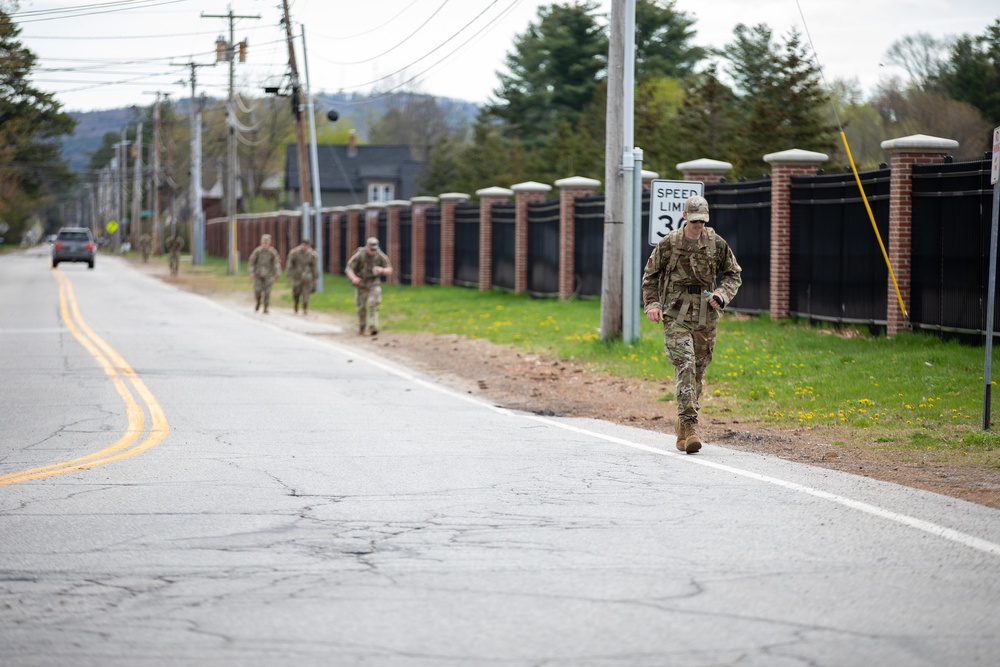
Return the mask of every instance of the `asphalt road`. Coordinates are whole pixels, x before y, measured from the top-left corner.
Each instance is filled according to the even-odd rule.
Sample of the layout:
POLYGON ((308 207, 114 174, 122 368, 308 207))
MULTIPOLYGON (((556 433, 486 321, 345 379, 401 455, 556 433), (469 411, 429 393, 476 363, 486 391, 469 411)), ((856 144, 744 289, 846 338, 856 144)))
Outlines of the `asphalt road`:
POLYGON ((845 666, 997 665, 1000 657, 1000 511, 938 495, 707 444, 699 455, 680 455, 666 436, 592 420, 541 417, 499 409, 344 344, 350 336, 276 310, 269 316, 235 311, 144 276, 119 259, 101 255, 93 272, 78 263, 50 269, 45 248, 0 256, 0 662, 6 667, 38 666, 285 665, 845 666))

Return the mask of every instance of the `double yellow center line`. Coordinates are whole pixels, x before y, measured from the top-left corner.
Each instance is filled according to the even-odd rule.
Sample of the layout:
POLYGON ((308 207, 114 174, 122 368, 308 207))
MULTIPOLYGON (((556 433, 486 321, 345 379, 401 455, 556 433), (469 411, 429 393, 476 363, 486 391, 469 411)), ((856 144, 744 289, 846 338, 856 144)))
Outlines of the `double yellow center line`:
POLYGON ((72 285, 62 272, 53 268, 52 273, 59 284, 59 298, 61 318, 71 333, 94 358, 111 381, 124 402, 127 420, 127 426, 124 434, 118 441, 103 449, 81 457, 46 466, 0 475, 0 486, 13 484, 90 468, 133 456, 149 449, 165 439, 169 431, 169 425, 161 407, 143 382, 125 360, 90 328, 83 319, 73 294, 72 285), (150 428, 146 430, 146 412, 150 418, 150 428), (133 395, 133 390, 145 406, 140 404, 133 395))

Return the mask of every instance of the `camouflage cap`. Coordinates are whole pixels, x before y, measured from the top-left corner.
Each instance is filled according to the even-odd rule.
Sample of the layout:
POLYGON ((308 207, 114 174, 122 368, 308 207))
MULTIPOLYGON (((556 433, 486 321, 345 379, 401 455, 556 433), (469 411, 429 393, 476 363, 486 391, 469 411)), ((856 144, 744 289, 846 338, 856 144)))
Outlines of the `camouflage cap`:
POLYGON ((375 249, 379 249, 379 241, 377 237, 371 237, 367 239, 366 244, 368 248, 375 249))
POLYGON ((704 197, 695 195, 686 200, 684 206, 684 217, 688 222, 701 221, 709 222, 709 209, 707 201, 704 197))

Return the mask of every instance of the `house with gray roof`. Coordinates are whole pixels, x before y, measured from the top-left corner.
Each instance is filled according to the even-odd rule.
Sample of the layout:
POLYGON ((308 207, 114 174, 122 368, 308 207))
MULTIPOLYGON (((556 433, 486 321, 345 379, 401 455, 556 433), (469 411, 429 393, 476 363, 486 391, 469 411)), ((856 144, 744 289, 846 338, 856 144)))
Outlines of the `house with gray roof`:
MULTIPOLYGON (((417 177, 426 164, 413 160, 409 145, 317 145, 317 153, 322 204, 326 207, 406 199, 419 195, 417 177)), ((301 202, 299 190, 300 186, 296 144, 286 145, 285 194, 289 207, 298 208, 301 202)))

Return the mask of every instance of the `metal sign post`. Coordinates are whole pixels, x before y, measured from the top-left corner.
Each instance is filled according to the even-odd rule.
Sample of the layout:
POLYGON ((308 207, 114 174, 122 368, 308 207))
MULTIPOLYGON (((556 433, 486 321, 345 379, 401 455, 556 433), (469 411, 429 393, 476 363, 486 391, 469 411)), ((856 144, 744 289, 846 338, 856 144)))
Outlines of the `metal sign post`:
POLYGON ((993 134, 993 146, 991 176, 991 184, 993 184, 993 195, 991 221, 991 231, 990 254, 988 275, 987 314, 985 328, 984 396, 982 420, 982 430, 988 430, 990 423, 991 401, 991 382, 992 348, 994 329, 995 288, 996 257, 998 236, 998 211, 1000 211, 1000 127, 996 127, 993 134))

